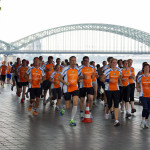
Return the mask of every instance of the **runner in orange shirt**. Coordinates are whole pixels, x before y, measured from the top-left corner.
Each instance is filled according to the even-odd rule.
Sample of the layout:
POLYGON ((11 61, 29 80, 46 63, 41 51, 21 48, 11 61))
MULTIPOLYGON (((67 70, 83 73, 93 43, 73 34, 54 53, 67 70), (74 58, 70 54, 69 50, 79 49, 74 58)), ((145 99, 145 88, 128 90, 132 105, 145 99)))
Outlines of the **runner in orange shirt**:
POLYGON ((44 96, 43 105, 47 105, 45 104, 50 100, 51 107, 53 104, 54 106, 54 102, 52 100, 51 85, 50 81, 49 80, 50 77, 54 70, 54 65, 53 58, 54 57, 50 56, 49 55, 48 60, 42 67, 42 68, 44 71, 46 75, 46 79, 43 83, 44 92, 44 96), (46 102, 46 96, 48 89, 49 91, 49 97, 46 102))
MULTIPOLYGON (((44 64, 43 57, 41 56, 39 56, 39 57, 40 62, 39 67, 43 68, 42 67, 44 64)), ((43 83, 41 85, 41 90, 42 88, 41 93, 41 98, 44 98, 44 94, 43 83)))
MULTIPOLYGON (((61 59, 59 58, 56 59, 56 64, 60 66, 60 70, 59 70, 61 73, 64 68, 63 64, 62 66, 61 63, 61 59)), ((61 89, 63 89, 63 85, 61 81, 60 83, 61 89)))
POLYGON ((80 98, 80 117, 82 118, 84 117, 84 113, 83 112, 84 106, 85 96, 87 96, 87 99, 89 104, 90 114, 90 115, 92 119, 92 114, 91 114, 93 102, 94 89, 93 88, 92 82, 92 78, 94 78, 94 67, 90 65, 89 64, 89 58, 88 56, 84 56, 83 59, 83 64, 79 69, 79 71, 81 78, 84 80, 80 81, 80 96, 79 94, 80 98))
POLYGON ((6 64, 8 64, 7 67, 8 68, 7 71, 7 84, 10 84, 11 76, 11 72, 10 74, 11 70, 11 67, 9 62, 6 64))
POLYGON ((150 68, 149 64, 145 64, 143 67, 143 69, 142 69, 144 74, 139 76, 137 80, 137 91, 140 92, 140 99, 143 107, 142 116, 141 127, 144 128, 149 128, 149 122, 148 124, 149 120, 148 122, 150 107, 150 75, 149 71, 150 73, 150 68))
POLYGON ((13 73, 13 79, 12 77, 13 81, 13 84, 11 88, 12 92, 13 90, 13 88, 16 84, 16 92, 17 90, 16 94, 20 97, 19 92, 18 82, 16 72, 17 74, 17 68, 21 65, 21 61, 20 58, 17 58, 17 61, 12 67, 11 73, 13 73))
POLYGON ((26 61, 24 58, 22 61, 22 65, 18 67, 17 72, 17 76, 19 89, 20 94, 22 92, 22 94, 21 103, 24 103, 25 98, 25 94, 27 85, 27 81, 25 77, 25 74, 29 68, 30 67, 27 67, 26 61), (23 91, 22 91, 22 87, 23 87, 23 91))
POLYGON ((53 100, 56 100, 57 98, 56 109, 57 111, 60 110, 61 94, 62 96, 61 91, 61 87, 59 79, 59 77, 61 74, 62 73, 58 70, 60 70, 60 66, 57 64, 55 67, 54 71, 51 75, 50 80, 51 84, 51 88, 53 97, 53 100))
POLYGON ((33 115, 38 115, 37 110, 37 109, 39 105, 40 100, 41 88, 41 84, 45 78, 45 74, 42 68, 39 67, 39 62, 40 64, 39 60, 40 61, 38 57, 35 57, 33 61, 34 61, 34 63, 33 67, 29 68, 26 73, 25 76, 26 80, 29 82, 30 92, 30 104, 28 110, 29 111, 33 110, 32 109, 32 106, 35 101, 35 106, 33 112, 32 111, 33 115))
POLYGON ((78 78, 79 72, 77 67, 76 66, 76 58, 77 57, 73 56, 71 58, 70 56, 69 62, 70 60, 70 65, 64 68, 59 78, 59 81, 63 83, 64 84, 63 88, 64 96, 65 100, 66 108, 65 108, 61 110, 60 114, 63 115, 65 111, 65 109, 69 110, 70 108, 71 97, 73 100, 73 106, 72 110, 71 117, 70 125, 75 126, 76 126, 76 124, 74 120, 75 114, 76 116, 78 101, 79 92, 78 87, 78 78))
MULTIPOLYGON (((136 83, 138 78, 140 75, 143 75, 143 70, 141 70, 137 73, 136 78, 136 83)), ((142 69, 144 65, 149 64, 147 62, 143 62, 142 65, 142 69)), ((139 104, 141 104, 140 97, 139 98, 139 104)))
POLYGON ((1 68, 1 72, 2 84, 1 82, 2 88, 4 88, 4 87, 6 76, 7 71, 8 67, 6 66, 6 62, 4 61, 3 60, 2 65, 0 68, 1 68))
MULTIPOLYGON (((119 87, 118 82, 122 83, 121 82, 121 71, 116 68, 117 63, 117 59, 113 58, 111 61, 111 68, 106 70, 103 75, 101 81, 105 83, 105 91, 107 99, 108 106, 106 110, 106 116, 110 115, 109 114, 109 109, 111 112, 112 104, 114 104, 114 113, 115 119, 114 126, 119 126, 120 124, 118 120, 119 108, 118 109, 119 103, 119 87)), ((106 118, 108 118, 107 116, 106 118)))
POLYGON ((137 112, 136 111, 136 109, 134 107, 134 98, 135 84, 135 80, 136 80, 134 68, 132 66, 133 60, 132 59, 128 59, 128 66, 131 71, 131 75, 129 79, 130 89, 130 95, 129 99, 130 97, 131 109, 131 113, 137 112))
POLYGON ((97 91, 98 85, 97 87, 97 82, 98 74, 95 68, 95 62, 93 61, 91 61, 90 64, 91 65, 94 67, 94 76, 92 80, 92 83, 94 91, 93 101, 93 105, 96 105, 97 91))
POLYGON ((120 86, 120 102, 122 102, 122 100, 125 101, 126 114, 126 118, 131 117, 131 113, 129 113, 129 100, 130 92, 129 79, 132 77, 130 69, 128 67, 128 60, 124 60, 123 63, 123 68, 121 69, 122 73, 122 86, 120 86))

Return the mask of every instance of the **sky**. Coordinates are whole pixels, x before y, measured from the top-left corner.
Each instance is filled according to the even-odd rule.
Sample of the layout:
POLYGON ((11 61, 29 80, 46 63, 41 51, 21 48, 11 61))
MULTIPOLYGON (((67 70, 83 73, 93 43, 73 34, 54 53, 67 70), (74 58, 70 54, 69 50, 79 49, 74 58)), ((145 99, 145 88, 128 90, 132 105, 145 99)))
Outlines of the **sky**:
POLYGON ((149 12, 150 0, 0 0, 1 11, 0 12, 0 40, 8 42, 13 42, 29 35, 45 30, 56 27, 67 25, 85 23, 100 23, 113 24, 118 25, 125 26, 137 29, 150 33, 150 25, 149 12))

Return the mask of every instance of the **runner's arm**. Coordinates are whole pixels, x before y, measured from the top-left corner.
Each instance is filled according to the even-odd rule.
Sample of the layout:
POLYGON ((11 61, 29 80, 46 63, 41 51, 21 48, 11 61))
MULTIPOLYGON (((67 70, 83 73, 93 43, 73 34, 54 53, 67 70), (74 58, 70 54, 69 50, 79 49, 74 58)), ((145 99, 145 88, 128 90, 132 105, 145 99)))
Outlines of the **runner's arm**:
POLYGON ((70 83, 68 83, 63 80, 63 76, 61 74, 58 78, 60 82, 61 82, 65 85, 70 85, 70 83))

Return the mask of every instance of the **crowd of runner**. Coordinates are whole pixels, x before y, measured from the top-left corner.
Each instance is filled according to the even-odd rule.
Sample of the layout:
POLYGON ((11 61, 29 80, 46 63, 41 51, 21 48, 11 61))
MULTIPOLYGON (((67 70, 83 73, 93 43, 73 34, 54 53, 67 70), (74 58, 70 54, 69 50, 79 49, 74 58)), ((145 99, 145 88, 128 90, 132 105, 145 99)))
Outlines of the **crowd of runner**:
POLYGON ((27 111, 32 111, 33 115, 38 115, 38 107, 41 99, 43 99, 43 105, 46 105, 49 101, 51 106, 53 106, 55 101, 57 101, 56 106, 56 110, 61 112, 59 113, 62 117, 65 113, 69 113, 68 109, 72 109, 71 113, 70 124, 72 126, 76 126, 74 119, 76 114, 78 105, 78 101, 80 101, 80 117, 84 119, 85 100, 89 104, 90 116, 91 120, 93 118, 92 113, 92 106, 97 104, 97 100, 101 100, 104 101, 105 111, 105 119, 109 119, 111 117, 114 121, 114 126, 121 126, 118 118, 120 110, 126 113, 126 118, 132 117, 130 115, 136 112, 134 104, 134 94, 135 86, 139 94, 139 98, 141 103, 143 107, 142 115, 141 128, 149 128, 148 120, 150 108, 150 67, 147 62, 143 62, 143 66, 136 76, 135 71, 132 65, 133 61, 132 59, 124 60, 118 60, 112 57, 108 57, 107 60, 102 62, 102 68, 98 63, 95 67, 95 61, 90 61, 88 56, 84 56, 80 66, 77 64, 76 57, 72 56, 67 60, 61 62, 61 58, 57 58, 55 63, 52 56, 49 56, 47 62, 44 62, 42 56, 33 58, 33 63, 29 65, 29 61, 24 59, 17 58, 16 62, 13 65, 11 62, 7 62, 3 61, 0 67, 0 83, 3 89, 6 83, 11 85, 11 90, 13 91, 16 85, 16 93, 18 97, 21 97, 20 102, 24 103, 26 98, 30 98, 30 103, 27 111), (62 100, 65 100, 65 106, 60 105, 62 100))

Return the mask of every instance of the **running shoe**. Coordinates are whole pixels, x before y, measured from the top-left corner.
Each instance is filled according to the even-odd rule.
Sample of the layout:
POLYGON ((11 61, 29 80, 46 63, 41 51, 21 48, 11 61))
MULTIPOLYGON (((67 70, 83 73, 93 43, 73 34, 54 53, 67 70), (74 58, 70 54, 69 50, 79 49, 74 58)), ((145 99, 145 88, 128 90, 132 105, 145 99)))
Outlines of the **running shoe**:
POLYGON ((29 105, 28 110, 29 111, 33 110, 32 109, 32 105, 29 105))
POLYGON ((105 114, 105 119, 109 119, 109 114, 105 114))
POLYGON ((21 99, 21 103, 24 103, 24 99, 21 99))
POLYGON ((121 112, 124 112, 125 108, 124 110, 124 106, 121 106, 121 112))
POLYGON ((60 114, 62 117, 64 115, 65 111, 65 109, 61 109, 60 114))
POLYGON ((76 124, 74 120, 72 119, 69 124, 72 126, 76 126, 76 124))
POLYGON ((126 118, 131 117, 131 114, 130 113, 126 113, 126 118))
POLYGON ((33 110, 32 114, 33 112, 33 115, 37 115, 39 114, 35 111, 37 110, 33 110))
POLYGON ((17 95, 18 95, 19 98, 21 95, 21 93, 19 91, 17 95))
POLYGON ((144 130, 145 126, 145 122, 143 121, 142 120, 140 125, 142 129, 143 128, 144 130))
POLYGON ((145 123, 145 128, 149 128, 149 125, 147 121, 145 123))
POLYGON ((136 109, 134 107, 131 111, 131 113, 137 112, 136 111, 136 109))
POLYGON ((54 101, 52 100, 50 100, 50 106, 53 106, 54 105, 54 101))
POLYGON ((13 86, 11 86, 11 91, 13 91, 13 86))
POLYGON ((120 122, 119 121, 115 121, 114 124, 115 127, 120 126, 120 122))

